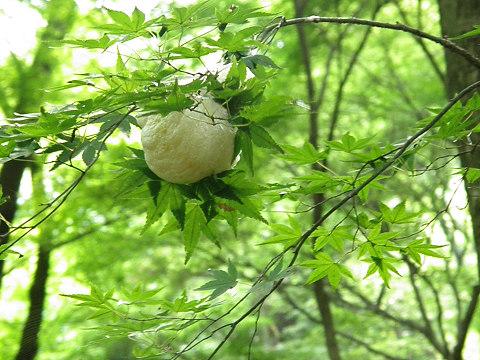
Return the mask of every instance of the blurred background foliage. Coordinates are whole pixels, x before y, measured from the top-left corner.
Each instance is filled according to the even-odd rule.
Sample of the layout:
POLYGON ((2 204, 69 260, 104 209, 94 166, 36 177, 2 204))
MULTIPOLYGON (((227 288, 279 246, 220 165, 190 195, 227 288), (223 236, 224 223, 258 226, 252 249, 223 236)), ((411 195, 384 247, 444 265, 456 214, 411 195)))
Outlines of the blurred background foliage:
MULTIPOLYGON (((42 254, 47 253, 45 302, 35 359, 133 359, 132 349, 142 342, 131 337, 109 342, 88 329, 104 324, 99 319, 85 320, 92 313, 58 294, 88 292, 91 283, 103 290, 142 287, 161 290, 161 298, 173 301, 187 289, 189 298, 198 298, 200 293, 193 291, 208 280, 207 268, 225 268, 228 260, 235 264, 242 279, 238 288, 228 293, 223 301, 230 301, 248 286, 282 247, 257 245, 274 235, 266 225, 249 219, 240 220, 237 237, 226 225, 218 227, 221 250, 204 238, 188 265, 184 265, 184 251, 180 234, 174 233, 158 236, 164 221, 142 233, 149 199, 119 198, 118 191, 123 185, 114 164, 127 154, 133 138, 119 134, 110 140, 109 147, 61 208, 14 249, 24 256, 5 261, 0 301, 0 359, 31 359, 19 351, 32 299, 29 294, 42 254)), ((435 244, 448 245, 443 251, 445 259, 429 258, 420 267, 406 259, 399 267, 400 276, 393 276, 389 288, 376 276, 361 281, 368 266, 352 258, 355 280, 343 280, 337 291, 327 288, 339 359, 453 359, 454 348, 463 317, 472 299, 472 286, 479 283, 477 258, 465 192, 458 171, 460 164, 455 143, 446 140, 423 151, 412 166, 426 169, 412 177, 407 166, 388 182, 382 190, 371 190, 369 201, 390 204, 406 201, 409 212, 422 212, 422 222, 434 221, 426 229, 435 244)), ((302 146, 311 136, 311 116, 305 107, 315 105, 319 146, 348 132, 358 139, 369 137, 394 144, 406 140, 406 131, 447 101, 445 89, 446 67, 442 48, 400 32, 337 24, 304 25, 304 35, 294 26, 280 29, 267 52, 281 69, 266 91, 267 95, 287 95, 299 103, 291 117, 268 129, 278 143, 302 146), (306 53, 309 59, 309 69, 305 62, 306 53)), ((53 41, 89 35, 93 27, 108 21, 101 5, 130 12, 134 2, 125 10, 122 3, 93 1, 88 5, 62 0, 16 1, 41 15, 45 23, 37 31, 37 45, 23 55, 12 53, 0 62, 0 108, 5 119, 16 113, 37 112, 44 102, 59 104, 89 96, 88 89, 72 93, 42 91, 60 86, 77 74, 115 66, 115 54, 107 53, 95 56, 82 49, 80 53, 57 47, 53 41)), ((258 322, 253 316, 241 324, 218 355, 219 359, 337 359, 332 354, 318 308, 315 286, 303 286, 309 274, 305 269, 298 269, 263 306, 258 322)), ((397 21, 436 35, 441 35, 439 8, 436 2, 423 0, 353 1, 272 0, 267 3, 252 0, 235 2, 237 6, 265 7, 266 11, 289 18, 313 15, 364 18, 393 23, 397 21)), ((49 173, 48 165, 37 172, 31 168, 24 170, 14 223, 20 223, 38 211, 38 206, 54 196, 75 180, 75 173, 66 167, 49 173)), ((254 156, 255 177, 265 183, 290 182, 309 171, 273 156, 270 150, 256 148, 254 156)), ((306 228, 311 222, 309 195, 298 194, 297 198, 280 205, 274 202, 264 204, 264 213, 272 224, 285 221, 285 212, 306 212, 296 219, 306 228)), ((476 315, 468 329, 463 359, 479 359, 480 316, 476 315)), ((335 174, 348 174, 358 167, 334 152, 329 158, 328 166, 335 174)), ((213 348, 199 346, 181 359, 206 359, 213 348)), ((169 12, 175 4, 163 3, 149 9, 156 15, 169 12)), ((194 330, 187 330, 176 336, 184 343, 193 336, 194 330)), ((232 2, 216 1, 215 8, 229 8, 232 2)), ((329 220, 329 225, 338 222, 345 214, 340 212, 329 220)), ((9 16, 5 5, 0 16, 9 16)), ((417 230, 412 223, 411 234, 417 230)))

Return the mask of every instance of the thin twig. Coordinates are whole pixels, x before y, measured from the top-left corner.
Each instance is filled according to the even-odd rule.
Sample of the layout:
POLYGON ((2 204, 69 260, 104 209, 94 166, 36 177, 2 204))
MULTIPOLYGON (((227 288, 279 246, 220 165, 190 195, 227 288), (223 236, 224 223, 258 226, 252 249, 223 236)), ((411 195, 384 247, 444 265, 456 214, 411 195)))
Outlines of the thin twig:
POLYGON ((359 310, 363 312, 368 311, 380 316, 386 319, 402 325, 408 328, 408 329, 416 331, 424 335, 426 332, 426 328, 420 325, 416 319, 410 319, 404 318, 397 316, 392 313, 381 308, 377 307, 377 305, 370 300, 364 295, 352 287, 348 285, 344 285, 351 293, 358 297, 358 298, 364 305, 360 305, 357 301, 348 301, 338 294, 337 293, 335 298, 338 304, 342 305, 347 308, 359 310))
POLYGON ((432 325, 427 313, 422 296, 418 287, 415 280, 415 274, 419 271, 410 260, 404 255, 403 260, 407 263, 409 270, 409 277, 411 285, 414 291, 415 296, 419 309, 425 328, 426 333, 425 334, 433 346, 446 358, 448 358, 448 349, 443 346, 438 340, 434 331, 433 330, 432 325))
MULTIPOLYGON (((439 78, 442 83, 445 83, 445 74, 441 70, 434 57, 424 43, 421 38, 415 37, 416 41, 422 49, 425 55, 429 61, 433 68, 436 74, 439 78)), ((404 23, 409 26, 408 22, 407 15, 397 0, 392 1, 397 8, 402 18, 404 23)), ((418 25, 418 29, 422 25, 420 19, 421 21, 421 13, 418 13, 417 16, 419 22, 418 25)), ((417 8, 419 12, 421 9, 421 5, 417 8)))
POLYGON ((350 200, 358 195, 361 191, 393 165, 409 148, 415 141, 421 137, 437 124, 450 109, 464 96, 470 92, 480 87, 480 81, 477 81, 463 90, 453 99, 425 126, 407 140, 398 150, 394 156, 373 174, 363 183, 359 186, 355 188, 345 197, 322 216, 309 230, 304 233, 295 246, 296 248, 294 252, 296 254, 295 259, 304 243, 321 224, 335 212, 350 200))
MULTIPOLYGON (((477 81, 463 90, 454 98, 436 115, 434 119, 407 140, 398 150, 395 155, 363 183, 354 189, 328 211, 309 228, 300 238, 296 244, 286 249, 275 258, 280 259, 287 250, 293 250, 293 255, 287 267, 291 267, 295 264, 301 249, 305 243, 316 229, 327 219, 350 200, 358 195, 361 190, 362 190, 393 165, 410 147, 417 140, 434 127, 455 104, 467 94, 480 87, 480 81, 477 81)), ((246 311, 233 322, 212 331, 216 332, 224 327, 231 327, 228 332, 207 359, 212 359, 215 355, 223 346, 233 333, 240 322, 249 316, 269 298, 271 294, 275 292, 283 282, 284 279, 279 279, 268 292, 257 301, 246 311)), ((403 323, 427 336, 428 331, 414 322, 407 320, 400 320, 394 317, 390 314, 377 308, 373 308, 376 312, 381 311, 381 314, 387 318, 403 323)), ((192 348, 192 345, 178 354, 179 355, 192 348)), ((239 302, 243 302, 248 295, 247 293, 239 302)), ((220 317, 221 319, 227 315, 225 314, 220 317)), ((273 266, 271 261, 268 266, 273 266)), ((205 338, 198 341, 201 342, 205 340, 205 338)), ((235 307, 239 305, 238 302, 235 307)))
MULTIPOLYGON (((350 60, 344 75, 341 80, 339 84, 335 98, 335 102, 331 120, 330 125, 329 132, 327 138, 328 141, 332 141, 334 136, 334 132, 339 118, 340 111, 340 107, 343 100, 343 95, 345 86, 349 78, 352 73, 354 67, 357 63, 358 58, 364 48, 367 41, 371 33, 372 27, 368 27, 363 36, 358 46, 350 60)), ((374 20, 383 5, 383 4, 377 4, 372 17, 374 20)))
POLYGON ((387 353, 376 349, 367 343, 347 333, 341 331, 337 331, 338 335, 356 343, 362 346, 368 351, 374 354, 379 355, 383 357, 388 360, 407 360, 407 358, 402 358, 394 356, 391 355, 387 353))
POLYGON ((252 335, 249 343, 248 352, 248 360, 251 360, 252 350, 253 343, 256 336, 258 330, 258 326, 261 312, 261 305, 257 311, 257 315, 255 321, 254 331, 252 335))
POLYGON ((309 16, 311 17, 297 18, 283 21, 279 24, 272 25, 264 29, 264 33, 270 31, 276 26, 283 27, 301 24, 305 24, 314 23, 314 24, 323 23, 352 24, 394 30, 409 33, 415 36, 426 39, 438 44, 447 49, 461 56, 474 66, 480 69, 480 59, 469 52, 465 49, 459 46, 447 38, 439 37, 408 26, 400 23, 389 23, 363 19, 355 18, 335 17, 331 17, 309 16))
POLYGON ((30 233, 34 229, 44 222, 49 218, 64 204, 67 199, 83 179, 88 172, 90 170, 100 157, 101 151, 106 142, 109 137, 125 118, 137 108, 133 107, 121 119, 110 127, 110 133, 105 136, 100 147, 91 163, 83 170, 73 183, 68 186, 64 191, 49 203, 45 204, 44 208, 15 228, 9 232, 9 234, 21 228, 24 228, 26 224, 33 220, 51 208, 51 210, 42 218, 33 225, 29 227, 26 231, 0 251, 0 255, 4 254, 7 251, 30 233))

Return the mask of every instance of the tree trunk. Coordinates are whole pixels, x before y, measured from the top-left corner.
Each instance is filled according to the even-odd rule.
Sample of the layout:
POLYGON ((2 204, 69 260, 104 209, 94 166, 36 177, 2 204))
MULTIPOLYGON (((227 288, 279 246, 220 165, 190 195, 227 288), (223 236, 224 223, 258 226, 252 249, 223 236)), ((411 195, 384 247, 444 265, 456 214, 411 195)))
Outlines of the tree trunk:
MULTIPOLYGON (((442 32, 444 36, 456 36, 469 31, 473 29, 473 25, 480 25, 480 0, 465 0, 461 1, 447 0, 439 0, 441 19, 442 32)), ((447 73, 445 86, 447 94, 451 98, 458 92, 474 82, 480 80, 480 69, 476 68, 459 56, 446 50, 445 56, 447 68, 447 73)), ((474 239, 479 258, 477 262, 479 278, 480 280, 480 185, 476 184, 467 184, 466 189, 469 202, 469 209, 472 219, 474 239)), ((480 133, 472 133, 468 139, 459 145, 460 157, 463 167, 468 168, 480 168, 480 133)), ((480 43, 477 36, 458 41, 458 44, 477 56, 480 56, 480 43)))
MULTIPOLYGON (((324 335, 330 360, 341 360, 341 358, 336 338, 336 334, 333 316, 330 309, 331 304, 331 300, 326 287, 330 287, 326 279, 322 279, 312 284, 313 289, 317 306, 321 315, 322 323, 324 330, 324 335)), ((316 204, 313 217, 314 222, 321 218, 322 207, 320 205, 324 199, 323 194, 315 194, 313 197, 314 204, 316 204)))
MULTIPOLYGON (((305 68, 305 72, 307 76, 307 89, 308 99, 311 109, 309 116, 309 142, 316 148, 318 148, 318 110, 323 100, 323 95, 316 99, 315 89, 312 74, 309 44, 304 27, 301 24, 297 29, 298 36, 301 50, 302 62, 305 68)), ((321 315, 325 341, 330 360, 341 360, 340 354, 336 338, 336 333, 332 314, 330 310, 331 302, 325 287, 325 278, 312 284, 312 288, 318 309, 321 315)), ((323 194, 314 194, 312 199, 315 206, 312 220, 314 224, 322 215, 322 206, 323 194)), ((304 15, 305 8, 309 0, 294 0, 296 18, 304 15)), ((314 165, 313 168, 319 170, 318 165, 314 165)))
POLYGON ((48 277, 50 254, 50 249, 40 245, 38 253, 37 266, 33 283, 30 289, 29 296, 29 300, 30 304, 28 316, 24 326, 19 350, 16 357, 16 360, 33 360, 35 357, 38 350, 38 334, 39 334, 46 295, 46 285, 48 277))
MULTIPOLYGON (((43 88, 50 86, 52 79, 62 60, 47 47, 44 42, 63 39, 71 27, 76 13, 76 3, 72 0, 51 0, 45 4, 44 16, 48 24, 42 31, 32 64, 26 72, 20 75, 21 80, 19 84, 16 111, 20 113, 24 112, 37 111, 43 100, 43 88)), ((29 310, 23 330, 19 350, 15 360, 33 360, 37 354, 39 346, 38 341, 47 292, 47 286, 51 246, 51 229, 41 232, 38 251, 37 266, 29 293, 29 310)), ((18 193, 20 183, 27 159, 20 159, 6 163, 2 168, 0 176, 0 185, 4 186, 10 182, 9 188, 18 193)), ((35 179, 32 184, 34 196, 40 203, 46 201, 41 167, 38 171, 41 179, 35 179), (41 193, 35 195, 36 191, 41 193)), ((9 205, 14 211, 16 208, 16 198, 12 197, 9 205)), ((8 243, 8 235, 1 239, 4 243, 8 243)), ((7 229, 2 234, 8 232, 9 224, 1 224, 7 229)), ((0 268, 0 280, 3 273, 3 263, 0 268)), ((15 210, 10 217, 12 221, 15 210)), ((35 174, 31 174, 33 179, 35 174)))
POLYGON ((337 343, 336 338, 336 333, 333 320, 333 316, 330 310, 330 298, 325 288, 329 286, 328 282, 323 279, 312 284, 317 305, 322 318, 322 323, 324 330, 325 334, 324 335, 330 360, 341 360, 340 354, 337 343))
MULTIPOLYGON (((50 0, 46 5, 43 16, 49 24, 42 30, 32 64, 26 71, 19 71, 18 88, 12 90, 17 94, 17 101, 13 112, 21 113, 34 112, 38 110, 43 101, 44 95, 44 89, 49 87, 53 76, 61 61, 46 44, 49 41, 62 40, 73 24, 76 6, 74 0, 50 0)), ((9 196, 8 201, 0 207, 0 212, 8 223, 1 221, 0 226, 0 245, 8 243, 9 237, 10 224, 14 219, 17 206, 16 202, 22 176, 29 159, 22 158, 8 162, 3 165, 0 174, 0 186, 3 190, 3 194, 9 196)), ((5 260, 0 260, 0 290, 4 273, 5 260)), ((10 117, 15 114, 5 114, 10 117)))
MULTIPOLYGON (((0 175, 0 185, 3 192, 3 196, 7 198, 6 202, 0 206, 0 213, 3 218, 0 222, 0 246, 6 244, 9 238, 8 233, 10 228, 10 224, 14 219, 17 208, 17 200, 21 179, 26 165, 26 161, 18 160, 12 160, 3 165, 0 175)), ((4 260, 0 260, 0 287, 1 289, 4 271, 4 260)))
MULTIPOLYGON (((53 230, 56 225, 46 224, 39 228, 37 262, 32 284, 29 293, 29 309, 26 321, 24 325, 19 349, 15 360, 33 360, 38 352, 38 340, 47 293, 47 285, 49 269, 50 254, 52 250, 51 243, 53 230)), ((45 202, 47 197, 45 189, 42 163, 37 159, 37 163, 32 163, 31 169, 32 175, 32 200, 36 203, 41 203, 45 202)))
MULTIPOLYGON (((456 342, 451 360, 462 360, 462 353, 469 327, 477 306, 480 292, 480 249, 480 186, 478 182, 473 184, 466 183, 466 189, 473 230, 473 239, 477 257, 478 283, 472 287, 472 296, 465 315, 460 319, 456 342)), ((441 26, 443 35, 449 37, 457 36, 472 30, 474 25, 480 25, 480 0, 438 0, 441 19, 441 26)), ((461 57, 449 51, 445 51, 445 57, 447 71, 445 85, 447 95, 451 98, 457 93, 474 82, 480 80, 480 69, 476 68, 468 63, 461 57)), ((468 139, 458 145, 461 163, 464 168, 480 168, 480 133, 472 133, 468 139)), ((480 56, 480 43, 477 37, 472 37, 456 42, 476 56, 480 56)))

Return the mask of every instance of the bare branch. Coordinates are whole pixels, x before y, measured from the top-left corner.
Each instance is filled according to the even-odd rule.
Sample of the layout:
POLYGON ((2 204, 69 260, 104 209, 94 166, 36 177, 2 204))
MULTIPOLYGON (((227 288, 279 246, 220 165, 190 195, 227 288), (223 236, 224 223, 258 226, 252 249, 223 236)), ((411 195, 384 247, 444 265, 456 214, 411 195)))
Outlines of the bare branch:
MULTIPOLYGON (((392 356, 386 353, 375 349, 367 343, 353 336, 342 331, 335 331, 339 336, 343 337, 360 345, 365 348, 370 352, 384 357, 388 360, 406 360, 408 359, 397 357, 392 356)), ((313 323, 320 324, 321 320, 313 317, 310 313, 296 303, 291 297, 285 289, 281 287, 279 293, 287 302, 293 309, 295 309, 305 316, 307 319, 313 323)))
POLYGON ((415 275, 418 273, 418 269, 414 265, 408 258, 404 256, 403 260, 407 263, 409 271, 409 277, 411 285, 414 291, 415 296, 419 309, 423 322, 425 326, 425 334, 435 348, 447 359, 449 354, 448 348, 444 344, 442 345, 438 340, 432 326, 431 321, 428 316, 421 293, 417 285, 415 279, 415 275))
MULTIPOLYGON (((369 27, 365 32, 358 46, 350 60, 347 68, 343 77, 340 82, 335 99, 335 103, 327 139, 329 141, 333 140, 334 132, 339 117, 340 107, 341 103, 343 99, 343 94, 344 88, 357 62, 357 60, 365 45, 371 32, 372 27, 369 27)), ((381 8, 383 4, 377 4, 373 14, 372 19, 376 19, 375 18, 381 8)))
POLYGON ((341 331, 337 331, 338 335, 347 339, 360 345, 366 349, 370 352, 377 355, 383 356, 385 359, 390 360, 409 360, 406 358, 402 358, 394 356, 392 356, 382 351, 376 349, 371 346, 367 343, 351 335, 341 331))
MULTIPOLYGON (((454 98, 425 126, 407 140, 396 152, 394 156, 359 186, 355 188, 350 192, 319 219, 303 234, 295 245, 285 249, 271 260, 262 272, 255 284, 261 281, 268 270, 291 250, 293 253, 292 257, 287 266, 292 267, 296 262, 302 248, 305 243, 316 229, 327 219, 349 201, 358 195, 358 193, 393 165, 410 147, 419 138, 433 128, 454 105, 467 94, 480 87, 480 81, 477 81, 463 90, 454 98)), ((249 292, 245 295, 233 306, 224 314, 218 318, 201 331, 190 343, 185 346, 183 350, 176 354, 172 359, 177 359, 184 353, 190 350, 200 343, 213 336, 213 334, 227 327, 231 328, 211 354, 208 359, 212 359, 216 353, 220 350, 233 333, 238 325, 264 303, 279 287, 283 282, 284 278, 275 282, 270 290, 258 300, 247 310, 234 321, 228 324, 220 326, 212 331, 211 334, 201 339, 200 336, 216 323, 227 316, 244 301, 249 296, 249 292)), ((428 332, 425 328, 420 326, 414 321, 398 318, 387 312, 373 305, 366 308, 386 318, 400 323, 423 334, 428 337, 428 332)), ((345 302, 351 306, 365 310, 365 308, 345 302)), ((470 318, 467 325, 469 325, 471 318, 470 318)))
POLYGON ((119 219, 109 219, 104 222, 103 223, 93 227, 75 235, 70 238, 57 243, 51 245, 51 250, 55 250, 61 247, 72 243, 80 240, 84 238, 89 235, 99 231, 100 229, 113 223, 117 221, 119 219))
POLYGON ((457 335, 457 343, 453 351, 453 360, 462 360, 462 353, 465 343, 467 333, 475 312, 480 294, 480 285, 477 284, 473 287, 471 299, 468 307, 464 317, 460 324, 457 335))
POLYGON ((137 109, 133 105, 132 108, 117 122, 110 127, 107 134, 103 139, 100 147, 92 161, 80 174, 63 192, 50 202, 44 205, 43 209, 19 225, 11 229, 7 234, 9 235, 17 230, 26 228, 25 232, 18 237, 13 241, 12 241, 0 251, 0 255, 3 254, 25 237, 33 230, 41 224, 46 221, 64 204, 67 199, 80 183, 89 171, 98 160, 101 154, 101 150, 111 134, 115 131, 122 121, 134 111, 137 109), (38 218, 45 212, 47 213, 34 224, 27 227, 29 223, 38 218))
MULTIPOLYGON (((422 38, 416 37, 415 36, 415 40, 422 49, 422 50, 429 61, 438 77, 442 83, 445 83, 445 75, 440 68, 437 62, 431 53, 426 46, 422 38)), ((405 12, 397 0, 393 1, 393 2, 397 8, 402 18, 403 22, 409 26, 407 16, 405 12)), ((418 13, 419 27, 421 26, 420 17, 420 13, 418 13)), ((417 7, 418 11, 422 10, 419 2, 419 6, 417 7)))
POLYGON ((450 355, 450 350, 449 350, 443 323, 443 317, 444 313, 442 304, 438 290, 435 287, 430 278, 423 273, 419 272, 418 274, 421 279, 426 283, 432 292, 434 296, 437 309, 437 323, 440 333, 440 334, 446 354, 450 355))
POLYGON ((263 32, 268 32, 277 27, 283 27, 300 24, 315 23, 313 24, 324 23, 351 24, 387 29, 409 33, 415 36, 426 39, 438 44, 451 51, 461 56, 471 64, 480 69, 480 59, 448 39, 432 35, 415 28, 413 28, 397 22, 395 24, 356 18, 335 17, 331 17, 309 16, 311 17, 297 18, 283 21, 279 24, 273 25, 265 28, 263 32))
POLYGON ((258 326, 261 312, 261 305, 257 311, 257 315, 256 315, 254 331, 251 337, 251 339, 249 343, 248 354, 248 360, 251 360, 252 349, 253 343, 254 340, 258 330, 258 326))
POLYGON ((339 304, 343 305, 349 308, 360 310, 364 311, 367 310, 384 318, 402 325, 410 329, 418 332, 424 334, 426 333, 426 328, 418 324, 416 320, 399 317, 379 307, 364 295, 352 287, 348 285, 344 285, 349 291, 360 299, 363 304, 363 306, 356 303, 350 302, 346 300, 338 293, 335 299, 337 300, 339 304))

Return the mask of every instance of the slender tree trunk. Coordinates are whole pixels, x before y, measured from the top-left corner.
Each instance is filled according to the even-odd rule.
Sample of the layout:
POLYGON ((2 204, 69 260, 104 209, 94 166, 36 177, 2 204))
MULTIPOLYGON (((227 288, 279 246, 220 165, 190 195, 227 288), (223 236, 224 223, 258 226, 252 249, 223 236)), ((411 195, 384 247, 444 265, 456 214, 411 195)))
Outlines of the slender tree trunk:
MULTIPOLYGON (((336 334, 334 320, 331 311, 331 300, 327 290, 329 285, 325 278, 312 284, 315 298, 321 316, 325 339, 330 360, 341 360, 341 358, 336 338, 336 334)), ((324 199, 323 194, 315 194, 313 197, 314 204, 317 204, 314 210, 313 218, 314 222, 321 218, 322 212, 322 208, 320 205, 324 199)))
MULTIPOLYGON (((316 148, 318 148, 318 111, 323 99, 323 96, 317 99, 315 92, 315 86, 313 82, 310 56, 308 40, 304 28, 301 24, 297 29, 301 50, 302 61, 307 75, 307 91, 309 103, 311 107, 309 118, 309 142, 316 148)), ((327 292, 325 288, 327 285, 323 279, 314 283, 312 287, 316 302, 322 319, 322 323, 325 335, 325 342, 330 360, 341 360, 339 349, 337 343, 333 317, 330 310, 331 302, 327 292)), ((313 203, 316 205, 314 210, 312 222, 316 222, 322 215, 322 206, 323 194, 313 194, 313 203)), ((303 16, 308 0, 294 0, 296 17, 303 16)), ((313 168, 318 170, 318 165, 313 168)))
MULTIPOLYGON (((463 360, 462 353, 469 328, 477 307, 480 293, 480 186, 478 182, 473 184, 466 183, 466 189, 473 230, 473 239, 477 257, 477 267, 478 273, 477 284, 473 286, 471 291, 472 295, 466 313, 461 315, 459 323, 456 342, 453 351, 452 360, 463 360)), ((444 36, 453 37, 472 30, 474 25, 480 25, 480 0, 438 0, 441 19, 441 28, 444 36)), ((445 84, 447 95, 451 98, 458 92, 474 82, 480 80, 480 69, 474 67, 457 55, 446 50, 445 55, 447 72, 445 84)), ((468 139, 459 145, 460 158, 463 168, 480 168, 480 133, 472 133, 468 139)), ((458 44, 477 56, 480 56, 480 43, 477 36, 458 41, 458 44)))
MULTIPOLYGON (((23 73, 19 74, 18 100, 14 111, 21 112, 37 111, 43 100, 43 88, 50 86, 52 78, 62 61, 45 45, 45 41, 62 40, 73 24, 76 11, 75 0, 51 0, 45 4, 44 16, 48 24, 43 30, 39 38, 39 42, 32 65, 23 73)), ((41 232, 35 273, 29 293, 29 310, 23 330, 19 350, 15 360, 34 360, 39 348, 39 337, 47 292, 47 286, 51 248, 51 229, 41 232)), ((11 161, 3 165, 0 177, 0 184, 5 188, 5 184, 9 184, 8 188, 16 195, 18 192, 20 183, 27 159, 20 159, 11 161)), ((37 199, 41 202, 45 202, 45 191, 43 187, 42 168, 37 171, 39 178, 33 181, 33 193, 37 192, 37 199)), ((16 208, 16 202, 17 198, 12 196, 9 203, 11 216, 8 221, 12 221, 16 208)), ((8 233, 9 224, 1 224, 1 234, 8 233)), ((8 243, 8 235, 1 238, 2 243, 8 243)), ((0 281, 3 272, 3 262, 0 266, 0 281)))
MULTIPOLYGON (((49 87, 53 76, 61 61, 45 43, 49 41, 62 40, 73 24, 74 16, 76 12, 76 3, 72 0, 50 0, 46 5, 44 16, 48 23, 39 36, 39 41, 32 64, 25 70, 18 68, 18 88, 12 89, 17 95, 17 100, 13 110, 18 113, 36 112, 44 100, 44 89, 49 87)), ((17 206, 17 197, 22 176, 29 159, 25 158, 16 159, 3 164, 0 174, 0 186, 3 190, 3 195, 9 197, 7 202, 0 207, 0 212, 6 221, 1 220, 0 227, 0 245, 8 243, 9 239, 10 224, 14 219, 17 206)), ((0 290, 5 270, 5 260, 0 260, 0 290)), ((10 117, 14 114, 5 114, 10 117)))
MULTIPOLYGON (((304 28, 301 24, 297 29, 298 37, 301 50, 301 56, 307 79, 306 88, 310 107, 309 122, 309 142, 318 150, 319 133, 318 114, 322 105, 324 98, 331 59, 336 49, 331 50, 326 66, 326 73, 321 87, 317 94, 313 78, 309 40, 304 28)), ((339 348, 336 338, 336 333, 334 319, 331 310, 331 300, 328 291, 329 285, 327 279, 323 279, 312 284, 313 293, 321 316, 327 350, 330 360, 341 360, 339 348)), ((346 83, 369 36, 370 30, 368 28, 358 47, 350 60, 347 71, 341 81, 337 90, 337 96, 329 130, 325 137, 331 141, 336 126, 341 104, 343 97, 343 90, 346 83)), ((324 194, 313 194, 312 198, 314 207, 312 222, 316 222, 322 217, 324 194)), ((295 17, 303 17, 309 0, 294 0, 295 10, 295 17)), ((371 18, 375 18, 380 9, 384 3, 379 1, 375 7, 371 18)), ((339 47, 346 33, 346 32, 339 34, 338 43, 339 47)), ((311 167, 315 170, 321 170, 321 168, 317 163, 311 167)), ((368 2, 363 2, 358 9, 359 13, 368 2)))
MULTIPOLYGON (((9 238, 8 233, 10 228, 10 224, 14 219, 17 208, 17 200, 21 179, 26 165, 26 161, 18 160, 13 160, 4 164, 0 173, 0 185, 3 192, 3 196, 7 198, 6 202, 0 206, 0 213, 2 216, 2 220, 0 220, 0 246, 6 244, 9 238)), ((4 260, 0 260, 0 287, 1 289, 4 271, 4 260)))
POLYGON ((29 292, 29 300, 30 304, 28 316, 23 329, 20 347, 15 360, 33 360, 35 357, 38 350, 38 337, 40 330, 46 295, 46 288, 49 270, 50 250, 45 246, 40 246, 38 251, 37 268, 34 276, 34 280, 29 292))
MULTIPOLYGON (((24 325, 19 349, 15 360, 33 360, 37 354, 39 346, 38 341, 40 331, 47 292, 47 285, 49 269, 50 254, 52 250, 51 243, 54 224, 43 224, 39 229, 37 258, 36 267, 28 297, 29 307, 27 318, 24 325)), ((38 158, 36 162, 32 163, 31 169, 32 175, 32 200, 36 203, 42 203, 46 201, 47 197, 44 184, 43 164, 38 158)))

